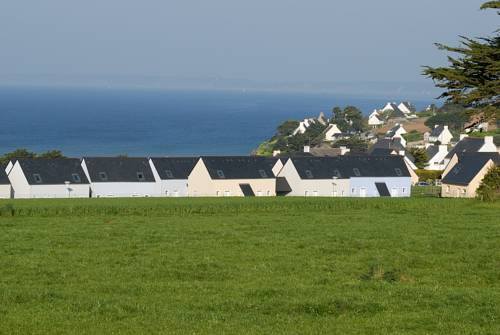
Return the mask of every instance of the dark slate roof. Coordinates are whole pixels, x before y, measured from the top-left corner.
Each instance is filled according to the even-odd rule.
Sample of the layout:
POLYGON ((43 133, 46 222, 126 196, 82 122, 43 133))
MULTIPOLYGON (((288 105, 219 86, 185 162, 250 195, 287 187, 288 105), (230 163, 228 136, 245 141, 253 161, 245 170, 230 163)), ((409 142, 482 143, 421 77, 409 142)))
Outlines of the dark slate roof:
POLYGON ((410 111, 414 112, 415 110, 414 106, 409 102, 405 101, 401 103, 406 106, 410 111))
POLYGON ((39 159, 17 159, 18 162, 27 180, 30 185, 55 185, 64 184, 67 180, 72 184, 90 184, 82 168, 80 159, 72 158, 44 159, 39 159), (75 179, 74 174, 78 175, 79 181, 75 179))
POLYGON ((10 182, 4 168, 2 167, 0 167, 0 185, 9 185, 10 183, 10 182))
POLYGON ((156 169, 159 175, 162 180, 177 179, 187 179, 199 159, 198 157, 164 157, 160 158, 151 158, 156 169))
POLYGON ((401 144, 401 140, 398 138, 391 139, 385 138, 380 138, 382 139, 378 139, 376 143, 371 147, 370 152, 371 154, 374 150, 379 149, 389 149, 398 151, 406 150, 404 146, 401 144))
POLYGON ((427 154, 428 160, 431 160, 439 151, 439 146, 437 145, 431 145, 426 148, 426 152, 427 154))
POLYGON ((317 157, 313 158, 305 157, 296 157, 291 159, 301 179, 332 179, 335 177, 344 179, 354 177, 409 177, 410 175, 407 167, 402 156, 393 155, 387 156, 350 156, 328 157, 317 157))
POLYGON ((444 131, 444 127, 443 125, 439 125, 439 126, 433 128, 431 132, 430 137, 437 137, 444 131))
POLYGON ((278 159, 276 158, 272 158, 252 156, 203 156, 202 159, 212 179, 256 179, 275 178, 272 169, 278 159))
POLYGON ((154 176, 147 158, 141 157, 85 157, 84 160, 88 170, 90 178, 92 182, 155 182, 154 176), (104 172, 106 175, 108 180, 103 180, 99 175, 104 172), (138 173, 142 173, 144 178, 140 181, 138 173))
POLYGON ((406 117, 406 114, 400 110, 398 106, 395 104, 391 103, 393 110, 391 113, 389 117, 399 118, 406 117))
POLYGON ((470 152, 478 152, 480 149, 484 144, 484 139, 482 138, 475 138, 465 137, 456 144, 450 151, 447 155, 446 158, 452 158, 455 153, 470 152))
POLYGON ((448 173, 443 179, 442 182, 447 184, 460 185, 468 185, 490 159, 494 161, 496 165, 500 165, 500 155, 497 153, 463 153, 458 155, 458 162, 448 173))

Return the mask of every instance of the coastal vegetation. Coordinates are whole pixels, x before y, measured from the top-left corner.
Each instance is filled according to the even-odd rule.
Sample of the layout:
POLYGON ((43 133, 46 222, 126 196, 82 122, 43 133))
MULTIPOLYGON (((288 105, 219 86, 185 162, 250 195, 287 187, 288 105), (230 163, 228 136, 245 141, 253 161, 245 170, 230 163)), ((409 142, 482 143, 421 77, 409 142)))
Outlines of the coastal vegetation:
POLYGON ((0 201, 0 306, 1 332, 7 334, 24 333, 109 333, 132 334, 143 333, 196 334, 219 333, 316 334, 320 333, 419 334, 496 334, 500 332, 500 291, 498 259, 500 248, 498 213, 500 202, 483 203, 475 200, 418 198, 406 199, 259 198, 249 199, 151 199, 113 199, 0 201))
POLYGON ((13 151, 3 154, 0 158, 0 166, 6 166, 11 159, 28 158, 63 158, 65 157, 60 150, 50 150, 45 152, 39 153, 32 152, 25 149, 17 149, 13 151))

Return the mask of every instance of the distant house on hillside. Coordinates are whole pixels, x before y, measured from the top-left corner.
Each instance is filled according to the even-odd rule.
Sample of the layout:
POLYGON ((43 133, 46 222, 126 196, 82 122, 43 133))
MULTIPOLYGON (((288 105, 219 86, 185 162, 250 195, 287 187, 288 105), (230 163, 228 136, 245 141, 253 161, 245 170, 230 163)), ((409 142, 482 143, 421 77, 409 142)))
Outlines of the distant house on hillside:
POLYGON ((428 160, 427 165, 425 168, 427 170, 444 170, 446 166, 444 159, 448 153, 448 149, 447 145, 440 145, 428 144, 425 148, 428 160))
POLYGON ((325 130, 324 132, 325 136, 325 141, 330 142, 335 141, 337 138, 336 134, 337 135, 342 134, 342 131, 338 128, 336 124, 329 124, 325 130))
POLYGON ((82 161, 82 167, 91 183, 91 189, 92 197, 145 197, 160 196, 160 183, 155 180, 151 164, 147 158, 140 157, 136 158, 126 157, 85 157, 82 161))
POLYGON ((18 159, 14 161, 8 175, 9 180, 12 186, 14 198, 89 198, 90 188, 89 182, 80 164, 80 159, 63 158, 57 159, 18 159))
POLYGON ((484 177, 492 167, 500 165, 500 155, 497 153, 486 153, 475 152, 471 153, 458 153, 454 154, 450 162, 450 166, 443 172, 441 197, 462 197, 469 198, 476 197, 476 192, 484 177))
POLYGON ((453 137, 452 133, 449 130, 448 126, 446 125, 435 125, 435 126, 430 134, 428 138, 428 142, 431 143, 439 142, 446 145, 450 143, 453 137))
POLYGON ((188 178, 188 193, 192 196, 205 196, 209 197, 220 196, 276 196, 276 180, 273 170, 277 164, 282 164, 280 160, 273 158, 238 156, 233 157, 227 156, 212 157, 208 156, 200 158, 188 178))
POLYGON ((172 197, 188 197, 188 177, 199 159, 195 157, 158 157, 156 158, 150 158, 150 163, 154 167, 153 172, 155 178, 160 184, 160 192, 161 196, 172 197))
POLYGON ((397 103, 388 103, 379 111, 385 115, 386 115, 386 119, 391 119, 389 118, 396 119, 406 119, 408 115, 399 109, 398 105, 395 104, 397 103))
MULTIPOLYGON (((397 138, 402 138, 402 135, 406 134, 407 132, 404 127, 400 124, 398 123, 385 134, 385 137, 388 138, 392 139, 397 138)), ((406 142, 406 140, 404 143, 405 146, 406 142)))
POLYGON ((407 115, 417 112, 416 111, 415 109, 410 102, 402 102, 397 106, 400 111, 407 115))
POLYGON ((374 128, 381 126, 385 123, 383 119, 379 114, 376 110, 370 114, 368 120, 368 125, 374 128))
POLYGON ((366 197, 377 197, 381 196, 404 197, 410 196, 411 188, 411 177, 402 157, 396 156, 375 157, 365 156, 341 156, 337 157, 292 157, 286 162, 277 179, 277 190, 278 194, 290 196, 366 197))
POLYGON ((298 127, 296 128, 292 134, 294 136, 298 134, 304 134, 306 131, 315 121, 314 119, 304 119, 304 120, 300 122, 298 127))
POLYGON ((12 191, 11 184, 9 180, 6 172, 2 169, 0 169, 0 199, 8 199, 12 197, 12 191))

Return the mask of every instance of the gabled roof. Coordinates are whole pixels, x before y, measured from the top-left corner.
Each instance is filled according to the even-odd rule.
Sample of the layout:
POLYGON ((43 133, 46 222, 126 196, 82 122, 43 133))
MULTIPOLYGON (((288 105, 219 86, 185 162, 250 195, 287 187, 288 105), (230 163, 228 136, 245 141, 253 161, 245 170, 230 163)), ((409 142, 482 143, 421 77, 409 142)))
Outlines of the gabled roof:
POLYGON ((439 151, 439 146, 437 145, 429 145, 426 149, 427 156, 428 160, 431 160, 439 151))
POLYGON ((370 150, 370 153, 377 149, 389 149, 399 151, 405 150, 405 148, 402 144, 400 138, 381 138, 377 140, 377 141, 372 147, 370 150))
POLYGON ((272 158, 252 156, 203 156, 202 159, 212 179, 270 179, 275 177, 272 169, 278 159, 274 157, 272 158))
POLYGON ((10 182, 4 168, 2 167, 0 167, 0 185, 9 185, 10 183, 10 182))
POLYGON ((462 154, 457 154, 458 158, 458 162, 446 175, 441 182, 448 184, 459 185, 468 185, 472 180, 479 172, 485 165, 491 159, 496 165, 500 165, 500 155, 497 153, 460 153, 462 154))
POLYGON ((70 182, 70 184, 90 184, 82 168, 80 159, 72 158, 40 159, 17 159, 17 160, 27 180, 30 185, 56 185, 65 184, 65 182, 70 182))
POLYGON ((391 138, 395 136, 397 131, 401 128, 402 128, 402 125, 398 124, 397 124, 388 131, 387 131, 386 135, 387 137, 391 137, 391 138))
POLYGON ((92 182, 155 182, 154 176, 147 158, 141 157, 90 157, 83 157, 86 165, 92 182), (102 178, 103 172, 106 178, 102 178), (138 175, 142 173, 142 178, 138 175))
POLYGON ((443 125, 439 125, 439 126, 433 128, 430 134, 430 137, 438 137, 444 130, 445 129, 443 125))
POLYGON ((187 179, 199 159, 198 157, 157 157, 151 159, 159 175, 162 180, 177 179, 187 179))
POLYGON ((402 156, 393 155, 391 156, 350 156, 328 157, 294 157, 290 158, 298 173, 301 179, 333 179, 333 177, 341 179, 345 179, 353 177, 409 177, 410 175, 407 167, 402 156))
POLYGON ((456 144, 450 151, 446 157, 447 158, 452 158, 455 153, 470 152, 478 152, 485 143, 483 138, 477 138, 465 137, 456 144))

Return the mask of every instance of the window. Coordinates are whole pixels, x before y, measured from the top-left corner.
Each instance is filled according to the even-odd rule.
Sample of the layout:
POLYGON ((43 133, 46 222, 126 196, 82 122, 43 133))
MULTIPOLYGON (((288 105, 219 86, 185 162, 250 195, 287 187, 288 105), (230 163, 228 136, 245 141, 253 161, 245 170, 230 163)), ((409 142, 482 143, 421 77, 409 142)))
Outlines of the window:
POLYGON ((170 179, 173 179, 174 178, 173 174, 171 170, 165 170, 166 177, 170 179))
POLYGON ((341 178, 341 175, 339 170, 337 169, 336 169, 333 171, 334 177, 341 178))
POLYGON ((362 175, 361 174, 358 168, 353 168, 353 171, 354 175, 358 177, 362 175))
POLYGON ((450 192, 450 188, 449 184, 446 188, 446 192, 449 193, 450 192))
POLYGON ((99 177, 101 180, 102 181, 106 181, 108 180, 108 176, 107 176, 106 172, 99 172, 99 177))
POLYGON ((224 172, 221 170, 217 170, 217 176, 220 178, 225 178, 224 172))
POLYGON ((267 174, 265 170, 260 169, 259 172, 260 176, 263 178, 268 178, 267 174))
POLYGON ((402 170, 399 168, 395 168, 396 175, 398 176, 402 176, 402 170))
POLYGON ((143 172, 137 172, 137 179, 142 182, 143 181, 145 181, 145 178, 143 172))
POLYGON ((36 183, 42 183, 42 179, 40 175, 40 174, 35 173, 34 175, 33 173, 33 177, 36 183))
POLYGON ((307 178, 312 179, 313 177, 313 175, 311 171, 310 170, 306 170, 305 173, 307 178))
POLYGON ((79 183, 81 182, 81 178, 80 178, 79 174, 74 173, 73 175, 72 173, 72 178, 75 183, 79 183))

